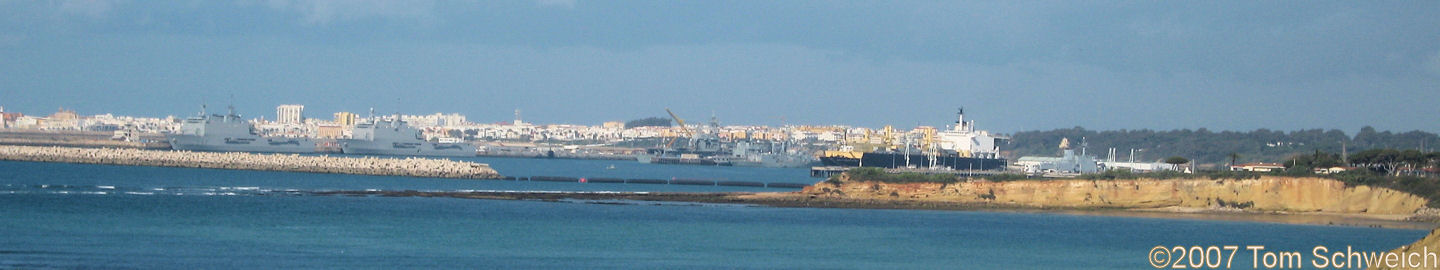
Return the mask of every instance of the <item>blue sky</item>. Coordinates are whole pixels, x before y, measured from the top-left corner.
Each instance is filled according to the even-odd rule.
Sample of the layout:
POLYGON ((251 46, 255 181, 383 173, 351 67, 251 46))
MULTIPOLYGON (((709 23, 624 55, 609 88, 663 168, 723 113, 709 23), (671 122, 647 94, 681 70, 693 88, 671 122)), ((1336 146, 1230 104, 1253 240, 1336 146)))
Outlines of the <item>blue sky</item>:
POLYGON ((702 121, 714 113, 725 124, 835 124, 906 127, 947 124, 961 105, 982 128, 1002 132, 1082 126, 1093 129, 1148 129, 1206 128, 1220 130, 1335 128, 1353 132, 1366 124, 1384 130, 1440 130, 1440 1, 1359 2, 1355 1, 905 1, 885 2, 809 1, 359 1, 34 1, 0 0, 0 107, 29 114, 48 114, 63 106, 84 114, 111 113, 146 116, 193 115, 203 101, 216 109, 232 101, 243 114, 272 118, 276 104, 305 104, 307 117, 327 117, 335 111, 467 114, 475 122, 507 121, 518 108, 529 122, 590 124, 662 115, 668 106, 687 119, 702 121))

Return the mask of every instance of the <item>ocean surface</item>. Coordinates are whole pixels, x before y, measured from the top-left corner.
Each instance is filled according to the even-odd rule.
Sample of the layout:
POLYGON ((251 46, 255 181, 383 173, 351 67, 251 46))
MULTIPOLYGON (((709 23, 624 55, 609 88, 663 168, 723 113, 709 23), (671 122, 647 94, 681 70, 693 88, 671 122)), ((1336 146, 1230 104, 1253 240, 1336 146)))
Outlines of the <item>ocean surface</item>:
MULTIPOLYGON (((1416 230, 1028 213, 897 210, 810 209, 685 203, 596 204, 581 202, 506 201, 439 198, 397 198, 306 195, 308 191, 377 189, 381 190, 652 191, 791 191, 773 188, 466 180, 20 162, 0 162, 0 268, 51 269, 247 269, 292 268, 677 269, 1152 269, 1147 253, 1155 246, 1241 245, 1230 269, 1250 269, 1252 255, 1242 247, 1264 245, 1267 251, 1302 252, 1308 269, 1313 246, 1382 252, 1419 239, 1427 232, 1416 230)), ((466 158, 490 164, 504 175, 722 180, 797 183, 813 183, 806 169, 783 169, 656 165, 621 161, 466 158)))

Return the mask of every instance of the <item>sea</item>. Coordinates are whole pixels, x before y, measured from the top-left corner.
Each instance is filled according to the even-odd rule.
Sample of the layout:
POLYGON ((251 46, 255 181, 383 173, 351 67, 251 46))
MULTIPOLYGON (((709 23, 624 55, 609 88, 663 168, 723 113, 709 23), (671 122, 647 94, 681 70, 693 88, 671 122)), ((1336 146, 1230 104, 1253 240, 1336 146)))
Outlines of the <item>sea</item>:
MULTIPOLYGON (((669 203, 604 203, 311 195, 314 191, 359 190, 598 192, 609 191, 658 192, 795 191, 781 188, 446 179, 0 161, 0 269, 385 269, 410 268, 481 269, 1152 269, 1164 254, 1166 269, 1185 256, 1177 253, 1155 254, 1156 247, 1201 247, 1181 264, 1218 265, 1206 269, 1264 269, 1265 252, 1297 252, 1304 255, 1303 268, 1313 268, 1312 251, 1319 245, 1329 250, 1386 251, 1419 239, 1428 232, 1422 230, 1159 218, 1011 212, 790 208, 721 204, 669 203), (1237 251, 1208 252, 1209 247, 1235 246, 1237 251)), ((461 159, 488 164, 506 176, 547 176, 748 181, 811 184, 821 179, 809 178, 807 169, 788 169, 642 164, 631 161, 476 158, 461 159)))

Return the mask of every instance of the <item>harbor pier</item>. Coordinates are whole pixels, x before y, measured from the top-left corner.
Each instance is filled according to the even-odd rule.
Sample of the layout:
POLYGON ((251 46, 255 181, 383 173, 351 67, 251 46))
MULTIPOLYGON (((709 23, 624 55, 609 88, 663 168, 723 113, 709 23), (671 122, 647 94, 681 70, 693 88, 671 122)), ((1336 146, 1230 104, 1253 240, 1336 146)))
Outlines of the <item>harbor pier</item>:
POLYGON ((264 154, 237 152, 205 152, 104 148, 47 147, 26 146, 0 146, 0 160, 16 161, 75 163, 113 165, 175 167, 243 170, 276 171, 364 175, 480 179, 498 179, 502 177, 487 164, 440 159, 410 158, 340 157, 287 154, 264 154))

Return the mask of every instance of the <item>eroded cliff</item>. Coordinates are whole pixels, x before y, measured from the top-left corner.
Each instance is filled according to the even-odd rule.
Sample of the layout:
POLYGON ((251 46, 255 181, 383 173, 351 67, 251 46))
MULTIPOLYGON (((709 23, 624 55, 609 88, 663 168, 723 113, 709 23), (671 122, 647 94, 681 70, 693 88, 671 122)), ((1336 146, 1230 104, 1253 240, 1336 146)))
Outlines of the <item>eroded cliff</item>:
POLYGON ((1340 181, 1317 178, 1267 177, 1259 179, 1233 180, 1184 179, 1166 180, 1145 179, 1127 180, 1036 180, 993 182, 984 180, 945 184, 939 183, 891 183, 860 181, 847 181, 843 175, 839 181, 825 181, 806 188, 803 193, 818 197, 850 199, 937 201, 993 204, 1040 208, 1110 208, 1127 209, 1172 208, 1245 210, 1267 212, 1308 212, 1381 215, 1412 215, 1426 206, 1426 199, 1390 189, 1364 186, 1347 187, 1340 181))

